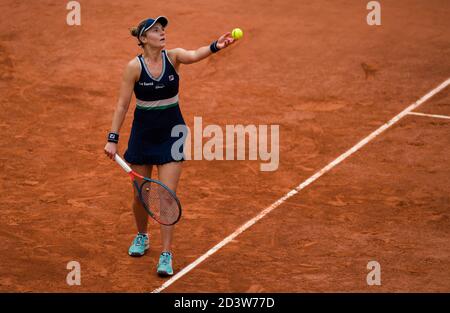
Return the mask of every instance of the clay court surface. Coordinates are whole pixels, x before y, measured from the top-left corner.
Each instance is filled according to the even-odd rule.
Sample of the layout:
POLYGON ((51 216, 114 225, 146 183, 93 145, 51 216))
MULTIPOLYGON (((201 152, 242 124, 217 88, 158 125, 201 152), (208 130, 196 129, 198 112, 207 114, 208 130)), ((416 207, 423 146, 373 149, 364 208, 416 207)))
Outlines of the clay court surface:
MULTIPOLYGON (((127 30, 147 16, 168 16, 167 48, 197 49, 237 26, 245 31, 244 39, 223 52, 197 64, 181 67, 180 105, 187 124, 192 127, 194 116, 203 117, 203 125, 212 124, 276 124, 280 125, 280 165, 276 172, 260 172, 260 161, 186 161, 177 193, 185 209, 181 222, 177 224, 174 241, 175 272, 180 271, 249 220, 406 108, 450 77, 450 7, 447 0, 408 0, 382 1, 382 26, 371 26, 366 24, 366 1, 355 0, 275 1, 81 1, 81 26, 66 25, 66 1, 22 1, 0 0, 0 243, 0 291, 43 292, 101 292, 105 291, 148 292, 166 282, 154 274, 161 245, 158 224, 150 222, 151 250, 143 258, 130 258, 126 251, 136 231, 130 204, 132 189, 127 175, 103 154, 124 66, 141 51, 127 30), (80 262, 82 286, 66 285, 67 263, 73 260, 80 262), (362 63, 373 69, 367 78, 362 63)), ((167 288, 163 292, 446 292, 450 291, 450 120, 408 115, 275 210, 167 288), (380 262, 382 286, 368 286, 366 264, 373 260, 380 262)), ((450 116, 450 86, 414 111, 450 116)), ((135 104, 133 100, 121 133, 120 154, 126 147, 135 104)))

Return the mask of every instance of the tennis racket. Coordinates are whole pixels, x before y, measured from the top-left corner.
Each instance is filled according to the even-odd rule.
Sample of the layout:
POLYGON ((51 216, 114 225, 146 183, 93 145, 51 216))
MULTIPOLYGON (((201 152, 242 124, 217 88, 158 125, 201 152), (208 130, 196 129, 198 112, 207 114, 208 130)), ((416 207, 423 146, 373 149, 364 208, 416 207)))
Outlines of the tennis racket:
POLYGON ((160 224, 169 226, 175 224, 180 220, 182 211, 180 202, 175 193, 165 185, 162 182, 145 177, 133 171, 127 163, 117 154, 115 154, 115 161, 129 174, 134 186, 138 193, 139 199, 147 213, 160 224), (137 179, 142 180, 139 183, 137 179))

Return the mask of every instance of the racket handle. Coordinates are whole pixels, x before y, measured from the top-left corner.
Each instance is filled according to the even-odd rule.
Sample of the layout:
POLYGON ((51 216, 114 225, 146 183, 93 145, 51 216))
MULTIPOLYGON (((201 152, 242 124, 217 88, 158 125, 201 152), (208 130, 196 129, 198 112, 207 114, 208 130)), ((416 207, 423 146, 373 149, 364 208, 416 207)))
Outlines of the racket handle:
POLYGON ((126 162, 117 154, 115 154, 115 161, 128 173, 132 172, 132 170, 126 162))

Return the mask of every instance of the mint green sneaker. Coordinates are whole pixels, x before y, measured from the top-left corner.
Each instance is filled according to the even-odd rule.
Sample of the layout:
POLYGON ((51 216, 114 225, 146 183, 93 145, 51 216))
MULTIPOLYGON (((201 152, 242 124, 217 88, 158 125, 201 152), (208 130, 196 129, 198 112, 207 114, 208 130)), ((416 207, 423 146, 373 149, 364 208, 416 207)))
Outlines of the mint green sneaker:
POLYGON ((158 265, 157 270, 157 274, 164 277, 173 275, 172 260, 172 254, 169 252, 162 252, 160 256, 158 265))
POLYGON ((144 234, 138 233, 136 237, 134 239, 129 249, 128 254, 131 256, 143 256, 145 253, 149 248, 149 239, 148 235, 144 234))

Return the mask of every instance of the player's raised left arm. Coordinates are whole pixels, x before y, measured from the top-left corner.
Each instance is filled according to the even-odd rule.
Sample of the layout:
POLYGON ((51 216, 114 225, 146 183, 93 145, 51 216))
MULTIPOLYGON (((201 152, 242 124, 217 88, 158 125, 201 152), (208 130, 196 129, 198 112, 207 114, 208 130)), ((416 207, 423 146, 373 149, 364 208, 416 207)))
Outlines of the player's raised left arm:
MULTIPOLYGON (((187 50, 180 48, 176 48, 171 51, 175 57, 177 63, 186 64, 190 64, 198 62, 206 58, 212 54, 211 49, 209 45, 198 48, 197 50, 187 50)), ((217 41, 216 47, 220 50, 224 49, 230 45, 235 42, 229 31, 220 37, 217 41)))

